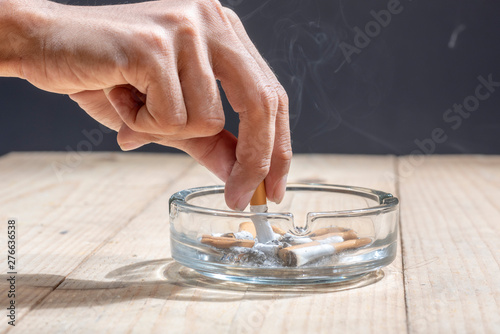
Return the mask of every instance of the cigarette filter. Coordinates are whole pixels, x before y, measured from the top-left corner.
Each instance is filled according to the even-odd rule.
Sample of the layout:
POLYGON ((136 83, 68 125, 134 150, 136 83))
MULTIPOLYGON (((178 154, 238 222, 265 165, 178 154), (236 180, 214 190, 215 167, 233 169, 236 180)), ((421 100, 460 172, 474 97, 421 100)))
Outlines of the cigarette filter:
MULTIPOLYGON (((277 237, 273 231, 271 225, 265 217, 259 216, 253 216, 251 218, 256 230, 257 238, 259 243, 266 243, 270 241, 275 240, 277 237)), ((257 188, 250 202, 250 211, 257 213, 265 213, 268 209, 267 205, 265 184, 263 180, 257 188)))
POLYGON ((333 233, 344 232, 348 230, 346 228, 338 227, 328 227, 326 228, 321 228, 313 231, 307 236, 312 237, 313 237, 322 235, 330 233, 333 233))
POLYGON ((334 243, 330 243, 324 244, 318 241, 289 247, 279 250, 278 254, 280 258, 287 266, 298 267, 326 256, 330 256, 336 253, 338 253, 344 250, 358 248, 367 245, 371 242, 371 238, 363 238, 334 243))
POLYGON ((255 242, 254 240, 249 240, 237 239, 229 237, 216 237, 209 235, 203 235, 201 239, 201 243, 209 245, 218 248, 222 248, 224 249, 234 247, 243 247, 250 248, 254 246, 255 242))

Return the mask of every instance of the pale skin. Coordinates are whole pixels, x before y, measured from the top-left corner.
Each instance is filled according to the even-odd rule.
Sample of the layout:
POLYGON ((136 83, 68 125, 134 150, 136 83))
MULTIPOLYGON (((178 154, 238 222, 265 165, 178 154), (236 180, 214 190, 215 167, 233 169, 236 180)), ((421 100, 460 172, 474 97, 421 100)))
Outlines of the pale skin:
POLYGON ((231 209, 244 210, 257 186, 265 178, 268 199, 279 203, 283 197, 292 154, 288 116, 288 98, 282 86, 250 40, 236 14, 215 0, 166 0, 126 5, 83 7, 63 5, 43 0, 0 0, 0 76, 19 77, 46 91, 68 95, 95 120, 118 132, 117 139, 122 150, 132 150, 152 142, 180 149, 186 152, 225 182, 226 202, 231 209), (219 80, 233 108, 240 116, 238 139, 224 128, 225 120, 216 80, 219 80))

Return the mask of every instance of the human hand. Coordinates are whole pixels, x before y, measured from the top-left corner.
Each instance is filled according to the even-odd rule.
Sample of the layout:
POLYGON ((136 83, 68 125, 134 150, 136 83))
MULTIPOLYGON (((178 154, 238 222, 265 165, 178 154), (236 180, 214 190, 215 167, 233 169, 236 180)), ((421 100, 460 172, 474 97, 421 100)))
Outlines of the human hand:
POLYGON ((265 178, 268 198, 279 203, 283 196, 291 158, 291 148, 288 115, 288 101, 285 91, 251 42, 236 14, 215 0, 170 0, 113 6, 79 7, 56 4, 40 0, 8 0, 18 4, 18 10, 30 13, 30 38, 38 48, 25 51, 17 65, 19 75, 38 87, 48 91, 67 94, 95 119, 118 132, 118 142, 124 150, 134 149, 150 142, 154 142, 183 150, 226 182, 225 197, 229 207, 242 210, 246 207, 257 185, 265 178), (223 128, 225 121, 216 80, 220 81, 230 103, 240 118, 238 139, 223 128), (35 13, 28 8, 36 7, 35 13))

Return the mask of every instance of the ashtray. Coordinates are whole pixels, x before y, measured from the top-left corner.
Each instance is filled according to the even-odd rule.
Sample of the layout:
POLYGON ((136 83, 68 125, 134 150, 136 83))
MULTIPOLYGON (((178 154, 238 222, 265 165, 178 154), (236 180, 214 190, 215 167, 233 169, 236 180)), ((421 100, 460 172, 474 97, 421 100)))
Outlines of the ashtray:
POLYGON ((320 184, 289 184, 283 201, 278 205, 270 202, 268 213, 259 213, 230 210, 224 202, 224 186, 213 186, 188 189, 173 194, 169 200, 170 216, 171 248, 173 259, 183 265, 211 278, 248 283, 285 285, 335 283, 359 279, 391 263, 396 256, 398 231, 399 200, 389 193, 360 187, 320 184), (253 224, 257 216, 268 221, 277 238, 271 242, 259 243, 253 224))

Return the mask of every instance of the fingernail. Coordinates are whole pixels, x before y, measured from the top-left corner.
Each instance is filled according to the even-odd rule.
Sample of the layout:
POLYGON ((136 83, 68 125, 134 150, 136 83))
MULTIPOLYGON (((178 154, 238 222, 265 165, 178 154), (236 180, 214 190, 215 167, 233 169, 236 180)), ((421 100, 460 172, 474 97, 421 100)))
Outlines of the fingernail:
POLYGON ((130 141, 132 142, 120 143, 119 142, 120 148, 124 151, 128 151, 136 149, 146 144, 144 142, 140 142, 130 141))
POLYGON ((248 205, 253 195, 254 191, 254 190, 251 191, 242 195, 238 200, 236 204, 235 209, 241 211, 245 210, 245 209, 248 205))
POLYGON ((281 179, 281 180, 276 183, 274 190, 273 199, 271 200, 277 204, 280 204, 284 197, 286 189, 288 174, 285 174, 281 179))

